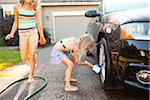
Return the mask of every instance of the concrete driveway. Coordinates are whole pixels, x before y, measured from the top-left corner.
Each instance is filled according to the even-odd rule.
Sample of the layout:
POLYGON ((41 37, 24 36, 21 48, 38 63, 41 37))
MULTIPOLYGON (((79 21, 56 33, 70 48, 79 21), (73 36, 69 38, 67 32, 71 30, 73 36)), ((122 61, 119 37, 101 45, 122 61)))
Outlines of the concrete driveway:
MULTIPOLYGON (((52 46, 44 48, 39 48, 38 51, 38 61, 36 69, 36 75, 41 75, 45 76, 48 80, 48 83, 46 87, 39 93, 30 99, 31 100, 148 100, 149 97, 148 93, 135 89, 129 88, 123 90, 105 91, 102 88, 101 90, 101 85, 99 80, 99 76, 90 69, 79 66, 78 65, 74 66, 73 77, 77 79, 78 80, 77 83, 72 83, 80 87, 80 90, 77 92, 66 92, 63 90, 64 84, 64 76, 65 66, 61 64, 55 65, 50 64, 50 60, 49 62, 50 56, 50 51, 52 47, 52 46)), ((18 96, 18 100, 22 100, 26 95, 31 93, 29 87, 24 85, 23 86, 24 82, 20 82, 9 89, 5 92, 0 95, 0 100, 11 100, 15 97, 18 96), (22 90, 22 95, 20 92, 22 90), (19 93, 20 93, 20 97, 19 98, 19 93)), ((34 88, 38 87, 40 82, 42 82, 40 80, 36 80, 34 88)), ((93 61, 94 61, 93 57, 92 60, 93 61)))

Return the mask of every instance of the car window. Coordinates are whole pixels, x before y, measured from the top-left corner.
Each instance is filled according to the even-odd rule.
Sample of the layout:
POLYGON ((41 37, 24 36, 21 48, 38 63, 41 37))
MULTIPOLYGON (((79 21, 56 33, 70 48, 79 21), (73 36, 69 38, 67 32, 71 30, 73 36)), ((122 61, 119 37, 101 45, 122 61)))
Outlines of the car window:
POLYGON ((150 6, 147 4, 149 4, 149 0, 104 0, 103 3, 103 11, 106 13, 114 12, 119 11, 130 9, 143 8, 150 6))
POLYGON ((149 22, 133 22, 135 23, 130 23, 122 25, 121 28, 121 38, 124 39, 129 39, 144 40, 150 40, 150 29, 149 22))

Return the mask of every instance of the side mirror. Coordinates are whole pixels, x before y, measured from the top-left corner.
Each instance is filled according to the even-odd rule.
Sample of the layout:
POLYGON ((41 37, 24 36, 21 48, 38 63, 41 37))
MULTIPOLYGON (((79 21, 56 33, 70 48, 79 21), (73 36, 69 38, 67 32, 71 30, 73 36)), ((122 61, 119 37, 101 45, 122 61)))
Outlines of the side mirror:
POLYGON ((88 17, 94 17, 102 15, 99 13, 98 14, 96 10, 88 10, 85 12, 85 16, 88 17))

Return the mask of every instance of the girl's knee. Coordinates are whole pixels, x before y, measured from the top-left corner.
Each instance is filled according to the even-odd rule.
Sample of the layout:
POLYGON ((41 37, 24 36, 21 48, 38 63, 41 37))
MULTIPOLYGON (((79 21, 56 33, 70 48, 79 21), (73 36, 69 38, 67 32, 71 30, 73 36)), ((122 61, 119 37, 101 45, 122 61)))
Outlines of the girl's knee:
POLYGON ((73 62, 70 62, 66 65, 69 67, 73 67, 74 63, 73 65, 73 62))
POLYGON ((65 59, 61 62, 68 67, 73 67, 74 65, 74 63, 69 59, 65 59))
POLYGON ((35 59, 35 54, 30 54, 30 57, 28 58, 32 59, 30 60, 35 59))

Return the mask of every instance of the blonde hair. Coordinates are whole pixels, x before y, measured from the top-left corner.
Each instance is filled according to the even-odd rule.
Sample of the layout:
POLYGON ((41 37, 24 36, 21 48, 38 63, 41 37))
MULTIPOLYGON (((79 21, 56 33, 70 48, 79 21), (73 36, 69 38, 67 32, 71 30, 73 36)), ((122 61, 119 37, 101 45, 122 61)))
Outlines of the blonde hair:
POLYGON ((95 47, 94 39, 93 39, 91 35, 87 34, 83 34, 85 35, 81 35, 80 38, 79 45, 79 49, 80 49, 84 48, 86 51, 87 48, 92 49, 95 47))
MULTIPOLYGON (((34 10, 36 10, 38 5, 38 1, 37 3, 38 0, 33 0, 34 2, 32 6, 34 10)), ((23 6, 25 2, 25 0, 20 0, 21 7, 22 6, 23 6)))

